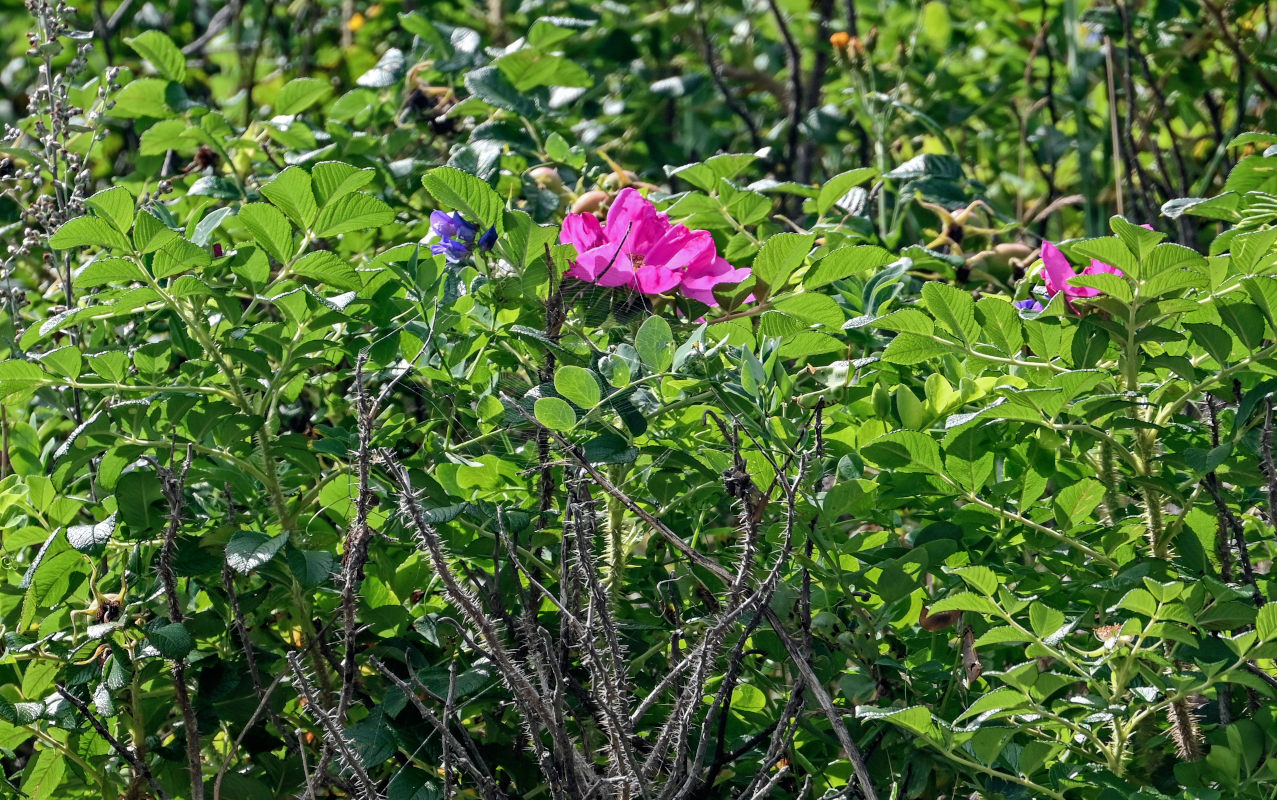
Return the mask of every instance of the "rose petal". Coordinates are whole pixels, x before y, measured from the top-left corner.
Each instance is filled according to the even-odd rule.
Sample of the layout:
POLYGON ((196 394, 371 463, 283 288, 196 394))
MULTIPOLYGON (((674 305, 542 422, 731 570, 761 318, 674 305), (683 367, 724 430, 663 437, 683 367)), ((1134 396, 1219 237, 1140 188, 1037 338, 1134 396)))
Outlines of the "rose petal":
POLYGON ((1049 242, 1043 242, 1041 253, 1045 283, 1048 294, 1053 295, 1061 291, 1071 294, 1070 290, 1074 288, 1069 286, 1067 281, 1075 275, 1075 271, 1064 255, 1056 246, 1049 242))

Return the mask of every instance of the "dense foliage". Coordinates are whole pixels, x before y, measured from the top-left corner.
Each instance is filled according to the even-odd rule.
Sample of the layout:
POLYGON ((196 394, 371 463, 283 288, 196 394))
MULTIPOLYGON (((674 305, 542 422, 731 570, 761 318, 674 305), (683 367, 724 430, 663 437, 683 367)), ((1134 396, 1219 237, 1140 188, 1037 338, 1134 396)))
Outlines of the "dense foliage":
POLYGON ((1277 790, 1277 609, 1270 569, 1277 552, 1277 468, 1273 451, 1277 358, 1277 153, 1273 8, 1254 2, 862 4, 835 2, 373 4, 332 0, 65 4, 3 0, 0 168, 0 550, 0 795, 36 798, 763 798, 1271 798, 1277 790))

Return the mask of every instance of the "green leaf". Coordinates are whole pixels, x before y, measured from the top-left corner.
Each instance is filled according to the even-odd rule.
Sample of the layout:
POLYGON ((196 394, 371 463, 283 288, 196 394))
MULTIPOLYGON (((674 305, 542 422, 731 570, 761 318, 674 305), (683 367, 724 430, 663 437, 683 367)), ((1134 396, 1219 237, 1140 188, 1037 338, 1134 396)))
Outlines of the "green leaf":
POLYGON ((137 214, 133 231, 133 241, 135 249, 141 254, 148 254, 156 251, 179 236, 177 232, 171 229, 156 217, 152 211, 144 209, 137 214))
POLYGON ((1277 604, 1268 603, 1258 610, 1256 622, 1256 631, 1260 639, 1265 642, 1277 639, 1277 604))
POLYGON ((122 258, 105 258, 95 260, 86 265, 75 275, 73 285, 78 290, 83 290, 113 283, 130 283, 143 280, 144 276, 142 272, 133 261, 122 258))
POLYGON ((1277 189, 1277 158, 1260 155, 1250 155, 1241 159, 1233 168, 1225 182, 1224 190, 1244 194, 1250 192, 1263 192, 1271 194, 1277 189))
POLYGON ((96 212, 98 216, 109 221, 116 230, 123 234, 127 234, 133 225, 135 202, 133 195, 126 189, 122 187, 115 187, 98 192, 87 199, 86 204, 96 212))
POLYGON ((567 431, 574 427, 576 423, 575 413, 567 402, 557 397, 543 397, 536 400, 534 407, 534 413, 537 419, 548 428, 558 431, 567 431))
POLYGON ((239 210, 237 218, 248 230, 256 242, 277 262, 285 263, 293 256, 293 229, 282 212, 273 206, 263 203, 246 203, 239 210))
POLYGON ((157 627, 147 633, 147 639, 164 658, 172 660, 182 659, 194 649, 194 640, 184 625, 180 623, 171 623, 157 627))
POLYGON ((1003 686, 981 696, 966 709, 954 722, 959 722, 969 717, 976 716, 987 712, 1018 708, 1028 703, 1028 698, 1025 694, 1010 687, 1003 686))
POLYGON ((563 365, 555 372, 554 379, 555 390, 580 408, 591 409, 601 401, 601 391, 598 379, 592 371, 582 367, 570 365, 563 365))
POLYGON ((318 210, 312 189, 311 176, 297 166, 290 166, 281 172, 271 181, 261 187, 261 193, 276 206, 282 210, 301 230, 308 230, 315 220, 318 210))
POLYGON ((238 531, 230 539, 225 549, 226 563, 233 571, 245 576, 270 561, 275 556, 288 540, 287 533, 272 537, 256 531, 238 531))
POLYGON ((124 85, 114 96, 115 107, 108 113, 116 117, 129 119, 150 118, 162 120, 174 114, 168 105, 167 94, 169 84, 168 80, 157 78, 142 78, 133 80, 124 85))
POLYGON ((876 438, 863 448, 861 453, 864 458, 882 467, 918 471, 928 471, 938 474, 943 474, 939 445, 930 436, 914 431, 895 431, 876 438))
POLYGON ((375 170, 368 168, 360 169, 344 162, 328 161, 315 164, 311 169, 312 187, 316 200, 322 206, 356 191, 371 182, 375 177, 375 170))
POLYGON ((186 60, 181 51, 168 36, 157 30, 148 30, 135 37, 123 39, 127 45, 150 63, 163 78, 180 83, 184 81, 186 76, 186 60))
POLYGON ((0 363, 0 400, 15 393, 35 388, 39 386, 52 384, 55 380, 34 363, 18 360, 11 360, 0 363))
POLYGON ((840 201, 853 188, 863 183, 876 175, 876 170, 868 167, 863 167, 844 172, 833 177, 822 186, 816 198, 816 209, 819 215, 824 215, 840 201))
POLYGON ((1054 504, 1056 518, 1061 528, 1066 529, 1082 524, 1088 520, 1091 514, 1104 498, 1104 486, 1097 480, 1085 478, 1061 490, 1056 496, 1054 504))
POLYGON ((982 331, 984 340, 992 344, 1006 356, 1014 356, 1019 354, 1024 344, 1023 323, 1015 309, 1010 303, 998 297, 987 296, 980 299, 976 304, 976 317, 982 331))
POLYGON ((804 261, 815 239, 815 234, 782 233, 771 236, 763 245, 753 265, 753 272, 755 279, 766 285, 772 293, 784 286, 790 276, 804 261))
POLYGON ((212 210, 194 225, 194 229, 190 236, 191 241, 198 246, 202 247, 207 245, 213 234, 220 226, 223 221, 234 213, 234 209, 230 207, 223 207, 212 210))
POLYGON ((1142 261, 1142 273, 1145 279, 1151 279, 1163 272, 1172 269, 1187 269, 1195 271, 1205 271, 1209 265, 1206 258, 1193 249, 1174 243, 1163 243, 1155 246, 1147 257, 1142 261))
POLYGON ((804 288, 810 290, 818 288, 858 273, 876 269, 893 263, 899 259, 886 249, 872 245, 849 246, 832 251, 809 268, 802 281, 804 288))
POLYGON ((387 204, 373 196, 362 192, 356 192, 329 201, 320 211, 317 216, 314 233, 319 237, 333 236, 354 231, 377 228, 392 222, 395 216, 394 212, 387 204))
POLYGON ((45 353, 40 356, 40 361, 58 375, 75 379, 79 378, 83 365, 83 355, 78 347, 68 345, 45 353))
POLYGON ((668 177, 676 177, 683 180, 707 193, 712 192, 722 179, 733 179, 756 161, 759 157, 754 154, 737 154, 727 153, 713 156, 702 162, 697 162, 676 167, 666 167, 665 171, 668 177))
POLYGON ((991 628, 975 640, 974 646, 978 648, 993 644, 1026 643, 1031 640, 1031 636, 1015 627, 1007 625, 991 628))
POLYGON ((302 77, 291 80, 282 87, 276 96, 274 104, 274 113, 281 115, 295 115, 326 99, 332 93, 332 86, 329 82, 313 78, 302 77))
POLYGON ((514 113, 533 120, 539 116, 537 108, 525 94, 516 89, 497 66, 490 65, 467 72, 464 79, 465 86, 469 92, 491 106, 514 113))
POLYGON ((103 218, 86 216, 68 220, 49 238, 49 246, 55 249, 64 250, 85 247, 96 247, 126 251, 130 250, 127 240, 113 225, 103 218))
POLYGON ((896 364, 907 365, 915 364, 953 352, 955 348, 932 339, 909 333, 900 333, 890 343, 881 356, 884 362, 896 364))
MULTIPOLYGON (((544 259, 546 245, 554 243, 558 236, 558 227, 550 225, 543 226, 535 224, 527 213, 521 210, 504 212, 504 223, 505 233, 499 241, 500 253, 513 264, 519 267, 527 267, 539 258, 544 259)), ((546 274, 542 269, 539 274, 544 278, 546 274)))
POLYGON ((1129 251, 1135 254, 1142 263, 1149 257, 1155 247, 1166 238, 1166 234, 1131 223, 1123 217, 1115 215, 1110 219, 1110 226, 1112 230, 1120 239, 1129 251))
POLYGON ((494 62, 517 92, 524 92, 539 86, 590 87, 594 81, 583 68, 561 56, 544 52, 531 47, 525 47, 502 56, 494 62))
POLYGON ((954 569, 953 573, 959 576, 970 587, 987 596, 993 597, 1000 583, 992 569, 981 565, 975 565, 954 569))
POLYGON ((862 327, 867 324, 881 329, 905 333, 913 333, 927 338, 934 334, 934 325, 931 319, 922 312, 913 308, 903 308, 878 317, 859 317, 846 323, 843 327, 850 328, 862 327))
POLYGON ((1129 304, 1133 298, 1132 290, 1127 279, 1117 275, 1105 273, 1090 275, 1079 275, 1067 280, 1068 285, 1093 288, 1125 304, 1129 304))
POLYGON ((1033 602, 1029 608, 1030 627, 1039 639, 1048 639, 1064 625, 1065 617, 1063 613, 1040 602, 1033 602))
POLYGON ((654 372, 659 373, 668 370, 672 364, 673 358, 674 342, 672 330, 667 322, 659 316, 651 316, 642 324, 636 336, 634 345, 643 363, 654 372))
POLYGON ((1230 334, 1217 325, 1210 323, 1185 323, 1184 327, 1188 330, 1194 343, 1203 348, 1222 367, 1229 363, 1234 340, 1230 334))
POLYGON ((930 710, 923 706, 913 706, 902 709, 879 709, 867 706, 858 706, 856 712, 858 717, 869 719, 883 719, 914 733, 929 738, 935 738, 935 729, 930 710))
POLYGON ((199 269, 211 265, 211 256, 208 251, 183 238, 175 238, 158 250, 152 263, 153 274, 158 279, 170 277, 191 269, 199 269))
POLYGON ((846 342, 827 334, 815 331, 803 331, 785 338, 777 353, 783 358, 798 359, 816 355, 844 352, 847 348, 846 342))
POLYGON ((304 588, 313 589, 328 581, 332 574, 334 565, 336 560, 332 552, 325 550, 300 550, 291 547, 287 553, 287 559, 290 570, 304 588))
POLYGON ((145 156, 165 155, 169 150, 185 149, 190 142, 180 137, 192 127, 183 119, 164 119, 155 122, 141 134, 138 147, 138 154, 145 156))
POLYGON ((835 330, 840 330, 845 318, 844 311, 831 296, 815 292, 802 292, 779 299, 774 304, 776 310, 797 318, 810 325, 818 325, 835 330))
POLYGON ((465 218, 478 224, 480 231, 497 224, 499 231, 503 230, 502 212, 505 205, 501 198, 486 182, 475 176, 451 167, 439 167, 427 173, 423 179, 423 185, 443 208, 459 211, 465 218))
POLYGON ((1001 613, 994 601, 985 596, 969 592, 959 592, 945 597, 928 607, 928 613, 934 615, 949 611, 962 611, 979 613, 988 616, 1000 617, 1001 613))
POLYGON ((1151 618, 1157 616, 1157 602, 1145 588, 1137 588, 1128 592, 1118 603, 1118 607, 1136 612, 1151 618))
POLYGON ((761 314, 758 332, 762 337, 787 337, 806 330, 808 326, 801 320, 796 317, 777 311, 767 311, 761 314))
POLYGON ((1096 259, 1105 264, 1119 268, 1128 276, 1137 276, 1141 274, 1139 262, 1121 240, 1115 237, 1105 237, 1077 242, 1071 246, 1070 252, 1085 257, 1096 259))
POLYGON ((930 281, 923 285, 921 294, 924 304, 928 311, 957 337, 971 343, 977 339, 980 329, 975 318, 975 302, 969 293, 937 281, 930 281))
POLYGON ((308 278, 344 291, 356 291, 363 287, 358 274, 349 261, 330 251, 314 251, 301 257, 292 265, 291 272, 296 275, 308 278))
POLYGON ((93 554, 101 553, 114 534, 115 528, 116 514, 111 514, 106 519, 94 524, 70 526, 67 530, 67 539, 71 546, 78 551, 93 554))
POLYGON ((580 21, 560 18, 543 18, 535 21, 528 32, 528 43, 534 47, 544 50, 549 50, 579 34, 580 21), (568 27, 567 23, 578 23, 568 27))
POLYGON ((121 383, 127 377, 130 360, 126 352, 119 350, 110 350, 94 354, 90 354, 86 358, 94 373, 112 382, 121 383))
POLYGON ((1214 304, 1215 311, 1219 314, 1221 320, 1232 332, 1247 350, 1252 352, 1256 350, 1267 335, 1267 330, 1263 313, 1258 307, 1250 303, 1233 301, 1235 302, 1218 302, 1214 304))
POLYGON ((54 800, 64 793, 63 780, 66 769, 66 757, 58 750, 50 748, 38 748, 24 770, 22 779, 21 788, 27 800, 54 800))
POLYGON ((216 176, 203 176, 195 181, 187 190, 188 196, 207 196, 229 200, 236 200, 241 198, 243 194, 238 184, 227 178, 216 176))

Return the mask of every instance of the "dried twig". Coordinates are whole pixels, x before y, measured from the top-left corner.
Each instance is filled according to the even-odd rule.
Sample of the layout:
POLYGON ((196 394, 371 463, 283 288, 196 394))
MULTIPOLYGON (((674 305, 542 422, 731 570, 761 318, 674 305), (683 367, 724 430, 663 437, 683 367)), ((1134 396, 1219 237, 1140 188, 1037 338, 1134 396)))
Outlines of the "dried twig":
POLYGON ((738 98, 734 96, 724 77, 724 71, 719 59, 710 34, 703 9, 701 0, 697 0, 695 11, 707 66, 711 79, 722 96, 729 110, 742 122, 749 136, 752 148, 756 151, 763 147, 754 119, 738 98))
POLYGON ((800 146, 800 129, 805 109, 801 51, 791 31, 788 23, 776 0, 768 0, 768 4, 780 32, 785 48, 787 69, 790 85, 787 94, 787 106, 789 122, 787 134, 788 138, 785 153, 786 168, 785 175, 798 180, 797 168, 800 146))

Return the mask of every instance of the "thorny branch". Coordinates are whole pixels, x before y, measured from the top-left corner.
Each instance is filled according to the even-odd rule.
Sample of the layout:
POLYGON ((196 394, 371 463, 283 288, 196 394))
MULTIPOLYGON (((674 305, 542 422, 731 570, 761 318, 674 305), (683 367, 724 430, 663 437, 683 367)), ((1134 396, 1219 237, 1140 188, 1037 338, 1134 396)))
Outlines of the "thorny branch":
MULTIPOLYGON (((295 651, 288 653, 287 658, 297 690, 306 703, 307 712, 321 725, 325 742, 333 746, 347 769, 356 779, 360 800, 380 800, 381 795, 376 785, 368 774, 353 744, 349 739, 331 711, 325 709, 311 679, 305 673, 300 652, 295 651)), ((324 779, 321 774, 306 780, 307 791, 313 796, 313 786, 315 781, 324 779)))
MULTIPOLYGON (((171 622, 181 624, 184 619, 173 563, 173 552, 181 526, 185 501, 184 496, 188 472, 192 461, 192 448, 188 445, 180 473, 155 463, 163 494, 169 506, 168 524, 164 536, 159 558, 159 570, 171 622)), ((182 715, 191 785, 191 800, 203 800, 204 790, 202 771, 202 754, 197 720, 186 682, 186 660, 183 656, 173 660, 170 667, 178 706, 182 715)))
MULTIPOLYGON (((1263 607, 1265 598, 1259 588, 1250 557, 1243 524, 1228 506, 1222 495, 1221 484, 1213 469, 1203 480, 1204 485, 1211 497, 1216 508, 1219 530, 1217 549, 1221 564, 1221 577, 1226 583, 1232 580, 1230 547, 1228 540, 1231 534, 1232 544, 1236 549, 1238 560, 1244 582, 1251 587, 1253 600, 1257 607, 1263 607)), ((1208 394, 1205 399, 1213 447, 1218 447, 1220 442, 1217 400, 1213 395, 1208 394)))
POLYGON ((83 701, 66 690, 62 684, 57 684, 55 688, 58 694, 80 712, 94 729, 120 757, 130 764, 135 773, 146 780, 160 800, 169 800, 170 796, 157 780, 147 764, 126 746, 113 736, 103 723, 99 720, 83 701))
MULTIPOLYGON (((781 759, 791 744, 806 698, 815 698, 856 766, 861 796, 876 798, 844 722, 812 671, 810 647, 793 640, 769 605, 791 560, 799 533, 798 492, 808 473, 811 454, 790 454, 772 486, 781 490, 785 512, 781 542, 771 554, 766 575, 756 580, 752 574, 764 541, 759 528, 768 498, 744 475, 738 437, 717 419, 731 445, 739 472, 723 476, 740 507, 741 549, 730 569, 695 550, 608 479, 578 449, 553 430, 543 429, 548 441, 566 453, 576 475, 568 479, 557 591, 542 585, 540 574, 524 565, 499 508, 496 515, 498 544, 532 608, 547 603, 558 613, 557 642, 535 614, 503 615, 489 607, 500 599, 491 593, 474 594, 471 586, 483 580, 453 560, 441 535, 424 515, 410 472, 386 449, 370 452, 370 462, 386 470, 410 528, 440 583, 444 595, 463 621, 462 640, 494 664, 523 720, 525 739, 547 781, 550 797, 562 800, 605 796, 631 800, 686 800, 704 797, 727 764, 766 744, 763 773, 746 794, 760 799, 780 785, 781 759), (641 701, 634 696, 630 662, 612 606, 619 601, 607 589, 599 564, 601 539, 591 486, 597 486, 648 524, 680 554, 722 582, 715 613, 663 679, 641 701), (775 629, 799 673, 781 716, 744 746, 728 750, 724 731, 733 691, 743 676, 751 634, 765 621, 775 629), (636 736, 635 725, 668 697, 659 732, 649 742, 636 736), (517 654, 508 641, 525 643, 517 654), (584 670, 587 679, 581 682, 573 671, 584 670), (712 694, 708 708, 700 700, 712 694)), ((415 689, 379 661, 369 659, 379 674, 398 688, 442 740, 444 792, 450 792, 454 773, 471 781, 485 800, 499 800, 503 793, 455 716, 455 667, 451 667, 447 697, 424 694, 442 705, 442 716, 426 706, 419 682, 415 689)), ((371 791, 337 724, 338 716, 320 707, 300 669, 300 657, 294 653, 289 659, 310 711, 365 795, 371 791)), ((819 411, 815 412, 817 451, 821 444, 819 411)), ((504 398, 518 412, 536 421, 509 398, 504 398)))

